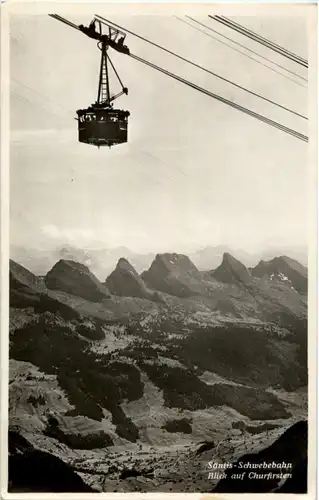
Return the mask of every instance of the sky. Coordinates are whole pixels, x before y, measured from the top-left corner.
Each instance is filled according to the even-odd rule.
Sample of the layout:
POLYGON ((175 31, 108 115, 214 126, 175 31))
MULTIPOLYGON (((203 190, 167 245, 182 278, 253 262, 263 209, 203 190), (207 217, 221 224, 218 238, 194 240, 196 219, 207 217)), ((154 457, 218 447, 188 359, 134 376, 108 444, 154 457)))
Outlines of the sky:
MULTIPOLYGON (((96 100, 100 55, 95 42, 77 31, 45 15, 12 15, 10 24, 11 64, 10 236, 12 245, 45 249, 68 243, 83 248, 124 246, 141 253, 166 251, 189 252, 208 245, 226 245, 250 252, 265 250, 269 247, 299 247, 307 244, 307 144, 264 124, 159 73, 122 54, 109 53, 129 94, 118 99, 118 108, 130 110, 128 143, 110 148, 97 148, 77 142, 76 109, 87 107, 96 100)), ((307 89, 255 62, 171 16, 111 16, 113 21, 251 90, 305 115, 308 107, 307 89)), ((213 92, 307 135, 307 122, 187 64, 128 34, 126 42, 132 52, 213 92)), ((307 59, 307 34, 305 21, 302 17, 234 17, 233 19, 307 59)), ((305 78, 307 74, 304 68, 207 18, 196 17, 200 21, 305 78)), ((93 16, 77 17, 74 10, 68 17, 72 22, 88 24, 93 16)), ((102 5, 99 15, 109 17, 102 5)), ((117 84, 112 81, 114 93, 119 91, 117 84)), ((286 73, 300 83, 305 81, 286 73)), ((205 30, 220 40, 221 36, 205 30)))

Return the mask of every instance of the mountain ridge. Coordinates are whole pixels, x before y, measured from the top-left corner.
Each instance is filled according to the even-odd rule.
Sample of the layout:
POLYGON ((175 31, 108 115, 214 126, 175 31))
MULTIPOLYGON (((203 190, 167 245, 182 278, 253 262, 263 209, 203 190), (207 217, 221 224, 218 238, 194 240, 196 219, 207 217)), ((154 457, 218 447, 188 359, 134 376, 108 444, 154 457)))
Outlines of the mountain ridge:
POLYGON ((255 268, 251 268, 251 273, 255 276, 261 278, 266 278, 283 282, 286 281, 300 293, 304 293, 307 291, 308 283, 308 275, 307 268, 297 261, 286 256, 278 256, 269 261, 260 261, 255 268))
POLYGON ((60 259, 46 275, 44 279, 47 287, 54 290, 57 289, 91 300, 94 302, 110 297, 109 291, 107 289, 90 271, 88 267, 83 264, 78 263, 71 260, 60 259))
POLYGON ((127 259, 122 257, 119 260, 113 272, 106 278, 105 283, 106 286, 112 294, 120 296, 138 297, 153 300, 160 300, 159 293, 149 290, 144 282, 137 272, 127 259))
POLYGON ((211 272, 212 276, 219 281, 231 284, 241 283, 246 284, 251 282, 251 277, 250 273, 244 264, 243 264, 229 253, 225 252, 223 255, 223 259, 222 262, 218 268, 211 272))
MULTIPOLYGON (((103 249, 103 246, 92 247, 83 249, 83 248, 70 244, 63 244, 55 248, 39 250, 34 248, 21 247, 11 244, 10 251, 11 258, 37 275, 42 276, 46 274, 60 258, 77 261, 90 267, 90 269, 100 280, 104 280, 106 276, 112 272, 119 258, 123 257, 129 260, 139 274, 149 268, 157 253, 154 252, 140 253, 125 247, 116 247, 103 249)), ((276 256, 281 255, 286 255, 298 261, 303 265, 307 265, 306 250, 304 249, 285 248, 271 249, 264 252, 258 251, 250 253, 240 249, 232 248, 226 245, 208 245, 193 252, 185 252, 200 271, 207 271, 215 268, 220 264, 224 252, 228 252, 243 263, 247 267, 255 267, 260 260, 270 260, 276 256)))

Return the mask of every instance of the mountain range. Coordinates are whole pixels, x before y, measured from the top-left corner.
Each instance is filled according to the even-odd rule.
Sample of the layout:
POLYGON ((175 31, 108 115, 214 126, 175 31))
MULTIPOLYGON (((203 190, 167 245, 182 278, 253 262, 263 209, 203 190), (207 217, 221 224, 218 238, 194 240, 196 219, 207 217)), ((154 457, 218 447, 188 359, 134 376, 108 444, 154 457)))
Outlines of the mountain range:
MULTIPOLYGON (((25 267, 37 275, 45 275, 59 259, 71 260, 86 265, 99 279, 103 280, 107 275, 111 273, 120 258, 124 258, 128 260, 138 273, 141 273, 149 268, 156 255, 155 253, 151 252, 143 254, 135 252, 125 247, 119 247, 110 249, 98 248, 91 248, 83 249, 70 244, 66 244, 61 246, 44 250, 23 247, 15 245, 11 245, 10 252, 11 258, 25 267)), ((217 267, 222 259, 224 253, 229 253, 235 256, 239 260, 249 267, 255 266, 261 260, 269 260, 279 255, 287 255, 291 258, 300 262, 304 265, 307 265, 307 251, 303 248, 294 248, 270 249, 264 252, 249 253, 239 249, 233 249, 225 245, 210 245, 188 254, 187 255, 199 270, 208 270, 217 267)))
MULTIPOLYGON (((157 254, 142 273, 123 254, 108 274, 100 278, 95 275, 93 267, 69 258, 69 253, 59 258, 45 274, 36 275, 14 260, 10 260, 10 343, 9 428, 13 445, 10 457, 12 465, 10 491, 35 491, 37 479, 18 481, 15 471, 19 453, 27 460, 41 460, 41 453, 52 456, 56 468, 65 466, 64 474, 79 492, 91 487, 95 491, 202 491, 233 491, 228 481, 211 480, 205 467, 210 460, 224 461, 237 460, 249 452, 262 457, 278 442, 290 442, 281 437, 298 423, 307 420, 307 267, 286 256, 278 256, 249 268, 229 252, 225 252, 216 266, 202 270, 188 256, 176 253, 157 254), (22 452, 16 451, 21 439, 22 452)), ((294 467, 303 467, 305 444, 296 446, 294 467)), ((46 491, 42 482, 37 491, 46 491)), ((272 489, 284 486, 270 483, 272 489)))

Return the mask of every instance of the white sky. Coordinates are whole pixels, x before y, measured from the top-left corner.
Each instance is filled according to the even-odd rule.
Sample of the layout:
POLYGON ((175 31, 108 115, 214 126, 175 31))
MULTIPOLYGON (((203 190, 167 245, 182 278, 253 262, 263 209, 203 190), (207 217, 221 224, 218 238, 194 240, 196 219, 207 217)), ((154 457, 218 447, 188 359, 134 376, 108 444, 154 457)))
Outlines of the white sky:
MULTIPOLYGON (((307 144, 287 135, 189 88, 117 52, 112 59, 130 95, 118 99, 118 107, 130 110, 128 144, 100 150, 77 142, 76 109, 85 108, 96 100, 98 78, 99 56, 95 41, 47 16, 15 16, 11 21, 11 242, 18 245, 42 248, 68 243, 86 247, 98 246, 113 247, 122 245, 139 252, 186 251, 208 245, 224 244, 251 252, 275 246, 298 246, 306 244, 307 189, 307 144)), ((112 20, 200 64, 221 75, 303 114, 307 114, 307 89, 299 86, 171 17, 157 16, 129 16, 118 18, 112 16, 112 20)), ((306 122, 184 63, 129 35, 125 40, 131 51, 212 91, 306 134, 306 122)), ((307 59, 307 35, 303 18, 245 18, 234 19, 307 59)), ((205 17, 197 19, 306 78, 305 69, 205 17)), ((70 14, 72 22, 89 24, 91 17, 79 18, 70 14)), ((98 13, 107 16, 104 6, 98 13)))

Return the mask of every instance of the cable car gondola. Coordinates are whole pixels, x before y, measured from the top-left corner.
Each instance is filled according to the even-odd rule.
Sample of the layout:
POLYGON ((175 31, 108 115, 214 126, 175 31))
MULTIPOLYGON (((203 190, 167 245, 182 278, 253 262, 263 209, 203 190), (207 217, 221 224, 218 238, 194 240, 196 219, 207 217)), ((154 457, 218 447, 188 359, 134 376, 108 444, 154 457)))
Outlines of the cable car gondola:
POLYGON ((124 110, 114 109, 110 106, 109 108, 100 108, 92 106, 86 109, 77 111, 78 119, 78 124, 79 142, 81 142, 97 146, 108 146, 110 147, 114 145, 127 142, 127 129, 129 112, 124 110))
POLYGON ((98 41, 98 47, 101 52, 101 59, 97 101, 86 109, 80 109, 76 111, 78 124, 78 141, 84 143, 99 147, 104 146, 110 147, 119 144, 127 142, 127 134, 129 111, 113 108, 113 101, 124 94, 128 95, 128 89, 124 86, 107 52, 109 47, 111 47, 119 52, 126 54, 131 54, 128 48, 124 43, 126 34, 103 21, 94 18, 88 27, 81 25, 78 26, 56 14, 50 14, 50 16, 82 32, 91 38, 98 41), (118 94, 111 96, 108 64, 110 66, 117 78, 122 88, 118 94), (102 34, 102 24, 107 26, 108 30, 108 34, 102 34), (96 28, 97 23, 98 31, 96 28))
MULTIPOLYGON (((129 111, 113 108, 113 101, 122 95, 128 93, 128 89, 124 87, 120 78, 107 52, 110 40, 113 44, 120 43, 115 40, 114 31, 112 36, 101 35, 101 39, 98 43, 98 47, 101 51, 101 60, 98 90, 98 97, 96 102, 86 109, 81 109, 77 110, 78 120, 78 141, 99 147, 104 146, 111 147, 115 145, 127 142, 127 134, 129 111), (111 97, 108 67, 109 63, 122 87, 122 91, 111 97)), ((85 29, 89 31, 94 39, 100 34, 96 31, 92 21, 90 27, 85 29)), ((120 48, 128 49, 123 44, 125 36, 121 38, 120 48)), ((118 36, 118 31, 115 36, 118 36)))

